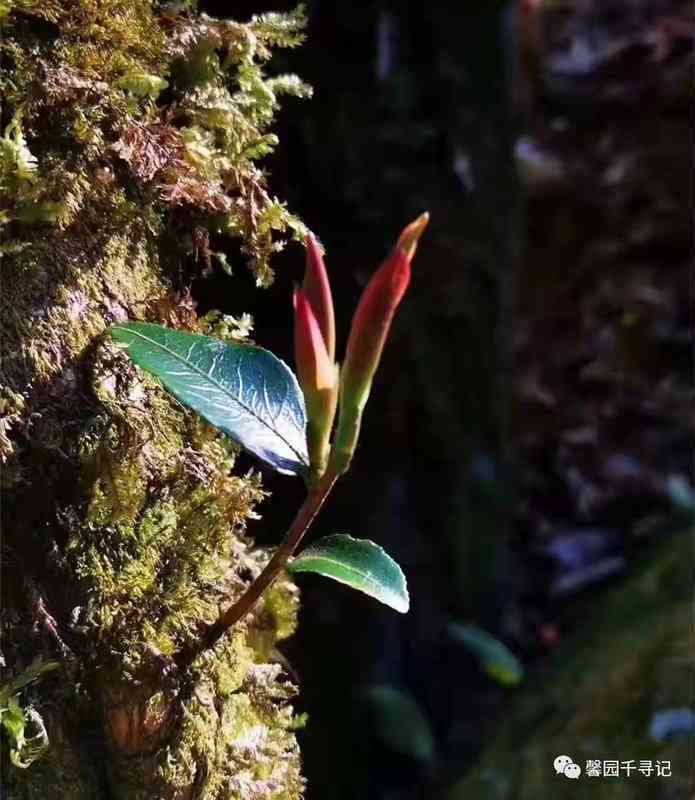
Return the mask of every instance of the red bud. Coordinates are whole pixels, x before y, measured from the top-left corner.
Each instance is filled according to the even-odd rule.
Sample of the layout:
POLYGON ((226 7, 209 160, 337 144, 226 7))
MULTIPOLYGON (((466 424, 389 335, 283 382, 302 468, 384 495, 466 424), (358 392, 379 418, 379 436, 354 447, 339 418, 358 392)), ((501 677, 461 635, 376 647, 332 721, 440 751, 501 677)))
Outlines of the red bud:
POLYGON ((302 289, 296 288, 294 294, 295 322, 295 354, 297 369, 301 386, 311 391, 329 388, 333 382, 333 366, 327 352, 323 337, 313 310, 305 294, 302 289))
POLYGON ((399 237, 395 249, 400 249, 404 251, 410 260, 414 257, 420 237, 429 222, 429 212, 424 212, 415 220, 404 228, 399 237))
POLYGON ((328 355, 332 362, 335 358, 335 342, 336 338, 334 312, 331 290, 326 270, 320 248, 313 234, 308 234, 306 238, 306 267, 304 280, 302 288, 307 299, 312 308, 322 334, 328 355))
POLYGON ((319 325, 311 306, 303 290, 296 288, 294 294, 295 322, 295 357, 298 376, 305 400, 308 418, 307 431, 307 440, 312 469, 319 474, 323 471, 328 457, 329 439, 337 405, 338 385, 337 367, 329 357, 319 325))
POLYGON ((352 322, 341 379, 340 394, 340 414, 335 448, 335 458, 339 469, 346 470, 357 442, 363 409, 368 399, 374 374, 378 366, 394 314, 408 286, 410 279, 410 264, 416 250, 419 238, 428 222, 429 215, 424 213, 403 230, 391 254, 373 276, 363 292, 352 322))

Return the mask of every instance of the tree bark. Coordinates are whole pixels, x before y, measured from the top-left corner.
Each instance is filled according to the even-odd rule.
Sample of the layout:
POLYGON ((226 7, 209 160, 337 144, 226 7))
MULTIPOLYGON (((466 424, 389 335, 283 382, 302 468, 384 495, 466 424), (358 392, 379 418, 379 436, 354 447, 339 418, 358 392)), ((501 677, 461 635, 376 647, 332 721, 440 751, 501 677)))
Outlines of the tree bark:
POLYGON ((269 554, 254 549, 244 530, 264 494, 258 475, 235 472, 236 447, 176 403, 108 340, 108 325, 127 319, 146 319, 219 335, 243 335, 209 318, 199 319, 186 288, 196 270, 212 268, 211 236, 239 235, 261 285, 273 277, 266 260, 282 231, 303 229, 266 191, 263 175, 252 160, 263 154, 279 88, 263 78, 261 67, 273 46, 298 44, 302 19, 253 21, 247 25, 155 10, 158 4, 136 0, 74 3, 16 3, 3 17, 3 132, 0 152, 3 368, 0 395, 4 530, 1 689, 21 681, 31 664, 57 662, 58 666, 15 692, 32 744, 23 747, 4 730, 2 795, 14 800, 50 797, 185 800, 298 798, 303 787, 290 698, 296 693, 274 660, 275 642, 293 633, 298 603, 297 590, 287 578, 275 584, 255 612, 185 670, 174 660, 263 567, 269 554), (22 769, 9 762, 12 749, 26 764, 22 769), (232 91, 243 70, 248 85, 232 91))

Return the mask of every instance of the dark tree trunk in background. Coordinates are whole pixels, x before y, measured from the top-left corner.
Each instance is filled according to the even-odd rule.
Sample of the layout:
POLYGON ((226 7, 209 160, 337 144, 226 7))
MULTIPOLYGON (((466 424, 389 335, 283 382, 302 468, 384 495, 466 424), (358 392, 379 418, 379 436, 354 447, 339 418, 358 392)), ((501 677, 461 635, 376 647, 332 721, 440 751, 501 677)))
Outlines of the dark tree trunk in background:
POLYGON ((517 245, 519 203, 512 160, 513 124, 507 77, 513 53, 508 14, 502 4, 377 3, 357 8, 344 4, 314 3, 310 17, 310 47, 303 52, 301 69, 312 76, 316 90, 315 113, 300 122, 287 117, 288 194, 323 240, 336 296, 339 332, 345 342, 349 318, 362 286, 404 222, 428 208, 433 218, 414 263, 412 286, 396 321, 365 419, 364 435, 348 482, 338 486, 318 525, 322 532, 345 530, 375 538, 399 559, 407 573, 414 607, 403 620, 310 578, 303 583, 307 601, 302 619, 305 633, 290 650, 302 679, 303 700, 312 720, 302 738, 312 798, 432 797, 449 777, 460 774, 480 746, 479 718, 490 718, 499 702, 497 691, 481 691, 487 685, 467 652, 447 639, 448 621, 473 619, 499 633, 507 585, 506 540, 512 509, 507 468, 511 280, 517 245), (390 714, 372 688, 385 685, 420 707, 437 737, 438 764, 417 762, 417 734, 403 724, 402 754, 385 740, 378 718, 390 714))

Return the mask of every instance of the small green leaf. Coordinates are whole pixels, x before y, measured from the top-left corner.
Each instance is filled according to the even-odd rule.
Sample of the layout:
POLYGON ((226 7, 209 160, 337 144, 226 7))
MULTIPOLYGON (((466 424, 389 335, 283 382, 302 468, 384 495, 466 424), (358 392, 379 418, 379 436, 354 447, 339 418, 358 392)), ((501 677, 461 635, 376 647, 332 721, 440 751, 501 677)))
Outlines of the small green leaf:
POLYGON ((436 753, 435 740, 431 725, 420 706, 412 695, 396 688, 384 685, 385 686, 370 686, 364 693, 374 713, 375 732, 390 750, 413 758, 426 763, 433 761, 436 753))
POLYGON ((450 623, 448 627, 449 634, 454 640, 465 643, 479 660, 483 669, 493 678, 503 685, 510 686, 516 685, 522 680, 524 673, 523 665, 510 650, 500 641, 485 631, 475 626, 450 623))
POLYGON ((409 597, 405 578, 398 564, 379 546, 368 540, 358 540, 348 535, 334 534, 318 541, 306 549, 288 564, 287 568, 291 573, 312 572, 332 578, 372 597, 401 613, 407 612, 409 608, 409 597))
POLYGON ((303 474, 308 468, 305 428, 306 414, 302 392, 292 371, 272 353, 259 347, 222 341, 209 337, 166 328, 155 324, 134 322, 117 326, 111 329, 111 337, 127 346, 128 353, 134 362, 152 374, 185 405, 192 409, 266 463, 283 474, 303 474))

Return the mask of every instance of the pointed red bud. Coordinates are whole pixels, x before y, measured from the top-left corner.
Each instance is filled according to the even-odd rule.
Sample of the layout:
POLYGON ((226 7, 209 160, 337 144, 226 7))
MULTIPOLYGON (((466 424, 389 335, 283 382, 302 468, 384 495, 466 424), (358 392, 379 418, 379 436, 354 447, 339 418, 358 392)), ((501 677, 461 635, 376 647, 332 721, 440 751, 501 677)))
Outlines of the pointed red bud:
POLYGON ((302 289, 314 313, 323 337, 328 355, 332 362, 335 358, 335 343, 336 339, 334 311, 331 290, 320 246, 311 232, 306 238, 306 268, 302 289))
POLYGON ((429 213, 425 212, 404 228, 400 235, 395 248, 403 251, 411 262, 415 254, 419 240, 429 221, 429 213))
POLYGON ((300 385, 306 390, 313 391, 329 388, 333 381, 333 369, 319 324, 312 307, 303 289, 296 288, 294 294, 295 324, 295 356, 300 385))
POLYGON ((428 223, 429 215, 425 212, 403 230, 391 254, 372 277, 364 290, 353 318, 340 382, 340 414, 334 449, 334 461, 337 469, 343 471, 347 468, 357 443, 362 413, 370 393, 372 381, 380 360, 395 312, 408 286, 410 279, 410 264, 416 250, 418 241, 428 223))
POLYGON ((302 289, 296 288, 294 294, 295 322, 295 358, 299 382, 304 395, 307 412, 307 441, 311 466, 314 473, 320 476, 325 468, 328 456, 330 435, 337 406, 338 388, 338 369, 329 357, 319 325, 306 295, 302 289))

